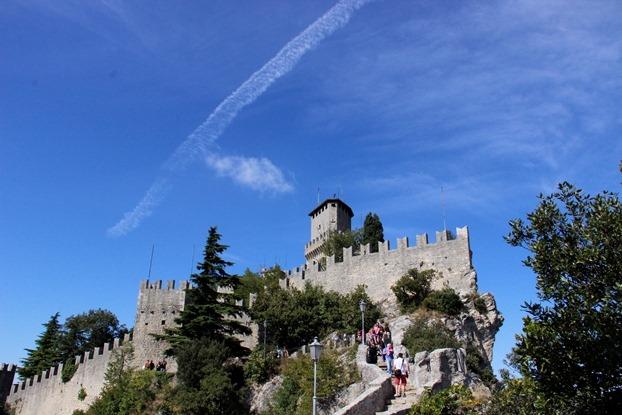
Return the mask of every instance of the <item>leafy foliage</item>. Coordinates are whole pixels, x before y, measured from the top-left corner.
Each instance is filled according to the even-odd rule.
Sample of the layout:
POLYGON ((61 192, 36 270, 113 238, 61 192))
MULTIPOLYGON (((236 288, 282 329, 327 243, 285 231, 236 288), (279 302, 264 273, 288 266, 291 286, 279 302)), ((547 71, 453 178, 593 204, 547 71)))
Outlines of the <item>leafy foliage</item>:
POLYGON ((510 222, 511 231, 506 238, 511 245, 524 247, 531 254, 522 262, 536 273, 539 303, 528 303, 523 306, 529 315, 524 318, 523 333, 517 336, 517 344, 514 350, 515 362, 522 375, 534 381, 535 387, 555 406, 568 406, 570 413, 610 413, 622 411, 622 304, 622 254, 622 204, 616 194, 604 192, 592 197, 567 182, 559 185, 557 192, 547 196, 540 195, 540 205, 527 216, 527 220, 517 219, 510 222))
POLYGON ((226 268, 234 264, 221 258, 222 253, 229 247, 220 243, 221 236, 217 231, 216 227, 210 227, 204 251, 204 257, 202 262, 196 266, 199 272, 191 275, 192 289, 187 291, 185 308, 176 320, 178 327, 166 330, 166 335, 159 337, 168 341, 172 345, 169 354, 176 355, 176 349, 189 341, 202 339, 205 335, 221 337, 227 344, 234 356, 244 356, 248 351, 234 335, 239 334, 250 334, 251 330, 241 322, 233 319, 243 314, 243 306, 236 305, 234 292, 240 283, 239 278, 228 274, 226 268))
POLYGON ((479 410, 481 403, 474 399, 468 388, 460 385, 455 385, 438 393, 433 394, 428 390, 423 394, 419 402, 412 407, 407 415, 476 415, 481 413, 479 410))
POLYGON ((475 310, 479 312, 480 314, 484 314, 488 311, 487 306, 485 301, 482 297, 478 296, 473 299, 473 303, 475 310))
POLYGON ((504 378, 501 387, 493 394, 492 398, 486 405, 486 415, 521 415, 544 414, 566 414, 567 408, 562 407, 554 408, 547 404, 546 400, 537 391, 534 383, 530 378, 516 379, 511 379, 507 376, 503 376, 504 378))
POLYGON ((121 337, 128 332, 127 328, 119 323, 119 321, 115 314, 108 310, 102 309, 93 309, 86 312, 68 317, 65 322, 63 328, 63 334, 61 340, 61 350, 63 360, 68 360, 87 351, 101 346, 105 343, 111 341, 115 338, 121 337))
POLYGON ((61 354, 60 345, 62 334, 62 327, 59 321, 59 313, 56 313, 50 317, 47 323, 43 324, 45 330, 35 342, 37 348, 33 349, 26 349, 27 353, 27 357, 22 362, 23 366, 17 370, 22 379, 31 378, 61 361, 61 354))
POLYGON ((446 328, 443 324, 437 321, 428 319, 425 315, 419 315, 414 320, 412 325, 408 327, 404 335, 403 343, 412 354, 422 351, 430 351, 442 348, 460 348, 460 344, 451 331, 446 328))
POLYGON ((106 371, 104 388, 100 394, 86 412, 82 412, 86 415, 135 415, 153 413, 161 409, 162 404, 159 398, 168 387, 170 380, 170 375, 165 373, 146 370, 136 371, 129 366, 132 360, 133 353, 131 346, 126 345, 113 351, 114 355, 106 371))
POLYGON ((378 242, 383 242, 384 240, 383 226, 378 215, 370 212, 366 215, 362 231, 361 244, 370 244, 370 252, 378 252, 378 242))
POLYGON ((452 288, 443 288, 445 289, 430 292, 425 298, 421 304, 428 309, 440 312, 452 316, 458 315, 464 308, 464 305, 459 295, 452 288))
POLYGON ((421 305, 426 297, 431 293, 431 280, 437 276, 435 270, 428 270, 420 271, 415 268, 411 269, 397 281, 395 285, 391 287, 397 299, 399 306, 403 312, 409 312, 413 311, 421 305))
MULTIPOLYGON (((272 414, 277 415, 301 415, 311 413, 313 390, 313 363, 308 355, 302 355, 293 359, 288 359, 282 373, 284 377, 282 386, 275 395, 272 414)), ((359 380, 359 375, 353 362, 342 359, 333 351, 325 351, 318 362, 317 367, 318 407, 328 409, 339 391, 359 380)))
POLYGON ((291 349, 308 343, 316 336, 324 336, 334 331, 338 331, 354 333, 359 329, 361 323, 358 303, 364 298, 368 305, 365 315, 367 328, 374 324, 381 316, 378 306, 372 302, 365 292, 363 286, 359 286, 352 292, 345 295, 330 291, 325 291, 322 287, 306 284, 303 290, 278 288, 259 294, 255 303, 250 311, 252 319, 262 327, 264 319, 268 321, 267 338, 269 344, 284 346, 291 349))
POLYGON ((117 317, 110 311, 102 309, 96 309, 68 317, 63 324, 59 324, 59 313, 54 314, 48 322, 44 324, 45 331, 35 342, 37 347, 33 349, 27 349, 28 355, 23 361, 23 366, 19 371, 19 375, 23 378, 32 377, 51 367, 65 361, 63 369, 62 378, 64 382, 69 381, 77 368, 74 363, 75 356, 100 346, 127 332, 125 326, 119 324, 117 317))
POLYGON ((466 364, 468 371, 477 374, 484 383, 488 386, 491 386, 497 381, 491 368, 490 363, 483 355, 473 344, 469 343, 466 347, 466 364))
POLYGON ((177 354, 178 370, 177 374, 180 384, 169 392, 167 399, 170 409, 174 414, 201 415, 244 413, 242 399, 243 373, 238 365, 231 361, 234 351, 230 347, 230 343, 220 340, 204 337, 203 338, 179 344, 176 350, 177 354))
POLYGON ((251 382, 258 383, 263 383, 265 382, 277 373, 279 362, 274 352, 264 351, 263 347, 256 347, 251 353, 244 365, 244 370, 245 378, 251 382))
POLYGON ((348 230, 342 232, 330 231, 324 244, 322 250, 323 254, 328 257, 334 255, 336 262, 343 262, 343 249, 351 246, 354 254, 358 253, 362 239, 362 232, 359 230, 352 231, 348 230))

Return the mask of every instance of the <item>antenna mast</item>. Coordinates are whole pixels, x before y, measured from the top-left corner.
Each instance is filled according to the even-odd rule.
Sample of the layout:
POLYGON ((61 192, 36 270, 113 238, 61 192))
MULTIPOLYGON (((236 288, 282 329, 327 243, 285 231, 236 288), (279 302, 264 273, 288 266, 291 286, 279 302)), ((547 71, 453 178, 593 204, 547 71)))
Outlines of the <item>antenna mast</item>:
POLYGON ((446 219, 446 210, 445 205, 444 190, 442 184, 441 186, 441 190, 440 197, 443 221, 443 230, 445 231, 447 230, 446 219))
POLYGON ((151 276, 152 266, 154 253, 154 249, 155 245, 153 244, 152 243, 152 248, 151 253, 149 265, 148 276, 148 280, 151 276))
POLYGON ((192 258, 190 267, 190 271, 189 273, 191 276, 193 272, 193 268, 195 259, 195 244, 193 244, 192 249, 192 258))

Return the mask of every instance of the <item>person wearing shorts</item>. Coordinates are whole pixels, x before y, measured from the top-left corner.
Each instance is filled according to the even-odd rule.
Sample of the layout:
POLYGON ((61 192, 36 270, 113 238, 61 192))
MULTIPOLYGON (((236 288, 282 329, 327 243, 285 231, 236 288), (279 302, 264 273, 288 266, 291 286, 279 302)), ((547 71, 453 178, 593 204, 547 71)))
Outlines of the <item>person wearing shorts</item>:
POLYGON ((408 363, 406 359, 404 359, 403 354, 399 353, 397 358, 393 361, 393 371, 394 377, 393 381, 395 389, 395 396, 402 397, 400 396, 405 396, 405 392, 409 370, 408 363))

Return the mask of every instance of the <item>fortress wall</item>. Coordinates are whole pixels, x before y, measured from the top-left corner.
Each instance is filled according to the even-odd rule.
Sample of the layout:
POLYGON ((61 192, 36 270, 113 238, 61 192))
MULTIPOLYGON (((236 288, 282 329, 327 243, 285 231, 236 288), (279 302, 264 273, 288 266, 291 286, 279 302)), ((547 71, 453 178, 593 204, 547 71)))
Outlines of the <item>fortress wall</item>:
POLYGON ((14 364, 0 364, 0 407, 4 404, 12 386, 15 376, 17 368, 14 364))
POLYGON ((7 402, 15 411, 16 415, 71 415, 75 409, 86 409, 100 393, 103 387, 106 370, 114 349, 131 340, 128 333, 123 340, 117 339, 81 356, 76 356, 77 370, 69 382, 63 384, 61 375, 63 364, 53 367, 43 372, 39 375, 12 386, 7 402), (86 393, 86 397, 82 402, 77 398, 82 387, 86 393))
MULTIPOLYGON (((175 327, 175 320, 184 307, 186 295, 186 291, 190 286, 188 281, 180 281, 178 285, 175 280, 168 280, 165 287, 161 280, 153 281, 143 280, 139 290, 133 338, 134 350, 134 365, 141 368, 146 360, 152 360, 156 362, 164 357, 164 353, 168 346, 165 342, 155 340, 151 334, 164 334, 165 329, 175 327)), ((170 358, 167 365, 167 371, 176 371, 176 363, 170 358)))
POLYGON ((448 286, 463 294, 471 293, 477 290, 475 273, 472 267, 468 228, 457 228, 455 237, 448 231, 437 231, 435 243, 429 243, 427 234, 417 235, 415 246, 410 246, 407 238, 398 239, 396 249, 391 249, 388 241, 379 244, 379 252, 370 253, 369 246, 361 246, 359 255, 352 256, 352 248, 344 249, 343 262, 335 262, 334 257, 327 258, 325 271, 312 266, 302 266, 287 272, 287 278, 282 285, 302 288, 307 281, 341 293, 347 293, 365 283, 367 292, 374 301, 379 302, 394 298, 390 287, 411 268, 426 269, 434 269, 443 275, 432 282, 433 289, 439 289, 448 286))

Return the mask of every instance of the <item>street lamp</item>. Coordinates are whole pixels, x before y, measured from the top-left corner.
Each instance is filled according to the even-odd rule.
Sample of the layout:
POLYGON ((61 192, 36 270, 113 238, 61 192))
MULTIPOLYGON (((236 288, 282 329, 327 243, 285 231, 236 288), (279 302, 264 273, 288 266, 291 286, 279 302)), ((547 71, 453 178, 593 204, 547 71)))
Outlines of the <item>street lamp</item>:
POLYGON ((311 358, 314 364, 313 392, 313 415, 317 415, 317 362, 319 361, 322 350, 322 346, 317 337, 315 337, 313 343, 310 344, 310 350, 311 358))
POLYGON ((266 356, 266 346, 267 328, 267 320, 264 320, 263 325, 264 329, 264 333, 263 352, 264 360, 266 356))
POLYGON ((361 313, 362 323, 361 345, 365 345, 365 323, 364 316, 366 309, 367 304, 366 303, 363 298, 362 300, 361 298, 359 305, 361 313))

